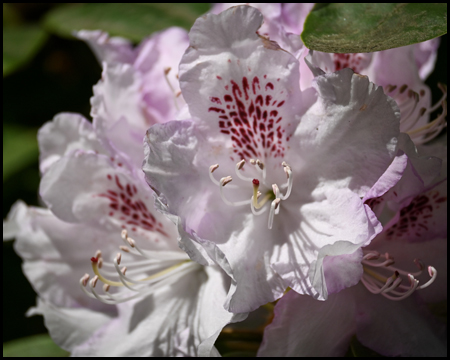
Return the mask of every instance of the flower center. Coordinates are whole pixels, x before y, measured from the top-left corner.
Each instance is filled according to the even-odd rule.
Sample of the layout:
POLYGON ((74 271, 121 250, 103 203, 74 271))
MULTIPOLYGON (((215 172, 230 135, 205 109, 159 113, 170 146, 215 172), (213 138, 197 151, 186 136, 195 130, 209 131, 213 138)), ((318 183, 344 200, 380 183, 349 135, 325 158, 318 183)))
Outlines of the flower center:
POLYGON ((374 294, 380 294, 388 299, 396 301, 404 299, 408 297, 417 290, 423 289, 429 286, 435 281, 437 274, 436 268, 428 265, 428 272, 430 279, 424 284, 419 286, 419 281, 415 277, 421 276, 425 267, 419 259, 415 259, 414 262, 419 269, 419 271, 411 273, 393 266, 395 262, 394 258, 389 253, 381 254, 375 251, 365 251, 362 262, 364 271, 361 281, 368 290, 374 294), (390 277, 386 277, 380 272, 384 270, 393 273, 390 277), (406 276, 411 284, 408 286, 401 284, 406 276))
MULTIPOLYGON (((260 189, 260 181, 256 178, 245 177, 241 172, 245 164, 245 160, 240 160, 235 167, 235 172, 238 177, 246 183, 252 182, 253 192, 251 199, 233 202, 227 199, 224 193, 224 187, 234 179, 230 176, 222 177, 219 182, 214 178, 213 173, 219 167, 218 163, 209 167, 210 178, 213 183, 219 186, 220 194, 222 199, 227 205, 234 206, 241 206, 250 205, 252 213, 256 216, 263 214, 267 208, 263 206, 271 200, 268 221, 268 228, 271 229, 273 224, 274 216, 279 214, 280 208, 280 202, 287 199, 291 194, 293 182, 293 177, 291 168, 284 160, 282 163, 283 168, 287 177, 287 181, 285 185, 286 191, 284 195, 281 192, 277 184, 272 184, 271 190, 268 189, 263 197, 260 189)), ((250 163, 254 166, 265 184, 266 176, 266 166, 258 159, 250 159, 250 163)), ((228 188, 236 188, 239 186, 233 185, 229 185, 228 188)))
POLYGON ((135 240, 129 237, 127 230, 122 230, 121 236, 126 246, 120 246, 120 250, 125 253, 130 254, 129 260, 131 264, 130 269, 126 266, 120 266, 122 262, 122 253, 118 253, 111 263, 104 263, 100 249, 91 260, 92 269, 95 275, 91 280, 89 274, 85 274, 80 280, 80 286, 87 296, 97 299, 106 304, 116 304, 121 303, 148 295, 164 286, 168 286, 174 283, 187 273, 199 268, 198 264, 189 260, 185 254, 176 252, 147 251, 143 250, 137 245, 135 240), (98 293, 95 288, 99 279, 103 284, 103 294, 98 293), (86 288, 89 283, 90 292, 86 288), (136 260, 136 256, 143 259, 136 260), (112 291, 112 288, 118 291, 112 291))

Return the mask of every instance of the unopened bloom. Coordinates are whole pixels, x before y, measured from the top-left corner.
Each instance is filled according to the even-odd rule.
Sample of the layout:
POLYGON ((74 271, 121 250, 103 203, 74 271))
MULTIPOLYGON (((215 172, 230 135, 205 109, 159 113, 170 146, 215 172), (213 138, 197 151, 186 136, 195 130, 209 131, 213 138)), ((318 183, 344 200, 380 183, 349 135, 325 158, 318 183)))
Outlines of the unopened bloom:
POLYGON ((190 45, 180 64, 180 81, 182 93, 192 116, 192 121, 176 121, 151 127, 147 136, 147 154, 144 169, 148 183, 157 191, 161 210, 178 217, 186 232, 182 235, 181 244, 192 259, 205 264, 210 257, 235 279, 228 298, 228 310, 235 312, 247 311, 280 297, 288 286, 297 292, 324 299, 328 296, 323 278, 322 260, 326 256, 345 257, 354 254, 355 260, 348 262, 353 271, 344 272, 342 280, 346 287, 357 283, 362 273, 360 247, 368 244, 381 230, 381 226, 370 208, 360 200, 378 182, 382 194, 394 185, 396 180, 379 181, 382 175, 389 179, 390 165, 397 159, 400 177, 405 158, 397 158, 397 138, 399 134, 399 112, 396 103, 384 94, 383 90, 349 69, 330 74, 318 74, 314 82, 315 90, 301 92, 299 87, 300 77, 298 60, 271 40, 256 34, 262 22, 262 15, 254 8, 239 5, 218 15, 207 15, 197 20, 190 33, 190 45))

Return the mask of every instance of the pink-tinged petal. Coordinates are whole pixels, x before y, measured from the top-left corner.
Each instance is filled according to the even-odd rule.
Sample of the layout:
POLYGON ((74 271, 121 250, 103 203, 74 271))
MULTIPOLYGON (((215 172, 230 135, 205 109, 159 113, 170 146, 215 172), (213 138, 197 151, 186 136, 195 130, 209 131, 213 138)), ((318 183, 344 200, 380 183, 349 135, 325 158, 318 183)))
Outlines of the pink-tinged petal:
POLYGON ((326 301, 319 301, 309 296, 303 295, 290 291, 278 301, 275 307, 273 322, 265 328, 263 341, 258 352, 258 356, 290 357, 311 356, 344 356, 356 329, 354 317, 355 301, 350 288, 338 294, 334 294, 326 301))
POLYGON ((180 93, 180 87, 178 77, 178 66, 183 55, 189 44, 187 31, 176 26, 152 35, 152 36, 139 45, 137 58, 134 64, 135 69, 140 71, 142 79, 142 88, 143 98, 147 118, 153 119, 153 123, 161 123, 175 119, 180 119, 176 115, 185 103, 180 93))
MULTIPOLYGON (((113 235, 101 231, 97 229, 75 224, 69 224, 58 219, 47 209, 27 207, 22 202, 14 206, 14 213, 10 213, 8 221, 16 223, 17 228, 14 236, 16 240, 14 244, 15 251, 24 259, 23 270, 35 290, 42 299, 57 306, 66 307, 84 307, 107 313, 114 313, 114 307, 107 306, 85 296, 80 290, 78 285, 80 277, 90 269, 89 260, 105 239, 114 239, 113 235)), ((105 257, 111 255, 112 248, 104 248, 105 257)), ((114 254, 118 248, 114 247, 114 254)))
POLYGON ((306 17, 312 9, 315 3, 284 3, 282 7, 282 12, 283 24, 286 30, 287 31, 299 35, 302 33, 304 24, 306 17))
POLYGON ((125 63, 132 64, 136 56, 131 43, 129 40, 119 37, 111 37, 105 32, 98 30, 91 31, 87 30, 82 30, 74 33, 74 35, 78 38, 85 41, 90 47, 96 56, 100 64, 104 62, 111 63, 125 63))
MULTIPOLYGON (((379 213, 377 207, 378 203, 381 206, 387 204, 391 215, 401 209, 409 205, 413 198, 424 191, 433 187, 432 183, 436 183, 437 178, 440 173, 442 165, 442 160, 434 156, 419 156, 416 148, 408 135, 402 133, 399 137, 399 151, 405 152, 408 158, 407 165, 401 179, 387 193, 378 195, 381 197, 375 197, 367 203, 379 213)), ((383 217, 383 223, 390 219, 387 215, 387 211, 385 211, 383 217)), ((365 199, 370 198, 367 195, 365 199)))
POLYGON ((413 296, 401 301, 392 301, 380 296, 375 296, 361 286, 354 287, 356 300, 356 309, 357 339, 365 346, 384 356, 447 356, 445 326, 433 319, 428 310, 413 296))
POLYGON ((110 146, 108 142, 127 155, 138 168, 143 156, 135 157, 142 149, 141 142, 146 130, 154 120, 147 118, 144 110, 143 95, 141 91, 142 83, 142 79, 140 75, 131 65, 125 64, 110 64, 104 63, 102 77, 98 84, 94 86, 94 95, 91 99, 91 116, 93 117, 95 130, 99 137, 103 142, 105 147, 110 146), (128 147, 124 149, 123 143, 128 144, 128 147))
MULTIPOLYGON (((363 202, 370 200, 375 203, 377 199, 385 194, 395 186, 399 182, 403 175, 408 164, 408 157, 403 151, 399 149, 394 159, 385 172, 377 181, 374 185, 363 198, 363 202)), ((400 134, 400 138, 403 134, 400 134)))
MULTIPOLYGON (((283 279, 286 285, 301 294, 307 294, 322 300, 327 298, 328 292, 324 276, 323 259, 327 256, 339 256, 335 259, 339 264, 341 255, 352 254, 360 247, 365 245, 379 233, 382 229, 381 225, 368 207, 362 203, 361 199, 349 190, 331 190, 322 201, 311 202, 302 206, 298 218, 301 226, 295 225, 292 217, 295 212, 287 213, 283 223, 285 229, 292 229, 288 236, 288 242, 279 246, 273 254, 270 262, 272 267, 283 279)), ((351 286, 357 283, 361 276, 361 264, 353 260, 348 263, 349 267, 345 269, 345 274, 337 274, 333 285, 332 292, 346 284, 351 286), (347 273, 352 275, 346 280, 347 273)))
POLYGON ((12 206, 7 216, 6 220, 3 221, 3 241, 12 240, 16 237, 19 232, 21 228, 21 223, 26 219, 27 213, 27 208, 26 204, 22 201, 18 199, 12 206))
POLYGON ((28 310, 27 316, 38 315, 43 315, 45 325, 53 341, 64 350, 71 351, 84 342, 98 329, 109 321, 111 317, 100 312, 91 310, 84 308, 71 308, 57 307, 43 300, 38 299, 37 306, 28 310))
POLYGON ((198 311, 197 315, 198 321, 198 336, 202 341, 198 348, 198 356, 211 356, 214 343, 223 327, 228 324, 242 321, 249 315, 245 313, 239 314, 233 314, 225 310, 223 306, 227 293, 227 276, 215 266, 204 268, 207 274, 208 279, 198 296, 198 311))
POLYGON ((201 129, 207 130, 211 141, 223 144, 227 147, 233 147, 236 162, 242 159, 273 157, 282 157, 290 136, 299 120, 298 116, 301 112, 302 101, 298 85, 298 61, 292 56, 283 50, 275 43, 260 36, 256 33, 263 20, 261 13, 253 7, 239 6, 227 10, 219 15, 209 14, 197 20, 190 33, 190 45, 180 64, 180 81, 182 92, 192 116, 201 129), (245 24, 244 31, 241 24, 245 24))
POLYGON ((72 153, 77 150, 92 151, 107 154, 101 145, 96 136, 93 129, 92 124, 79 114, 67 113, 62 113, 55 116, 51 122, 47 122, 38 132, 38 138, 40 154, 40 169, 41 173, 45 173, 50 166, 64 155, 72 153))
POLYGON ((361 262, 363 255, 361 248, 357 247, 353 244, 344 242, 339 242, 331 246, 329 245, 319 251, 318 262, 323 258, 323 274, 326 284, 326 289, 329 294, 333 294, 357 284, 362 277, 363 269, 361 262), (353 254, 348 252, 353 248, 357 249, 353 254))
POLYGON ((381 88, 370 82, 367 77, 355 74, 349 68, 338 72, 316 77, 315 86, 319 94, 319 99, 302 118, 291 142, 298 144, 298 152, 305 162, 304 167, 310 169, 318 169, 317 177, 324 183, 331 184, 337 187, 348 187, 363 197, 387 169, 397 152, 397 138, 399 134, 399 116, 398 107, 392 99, 386 96, 381 88), (315 166, 319 163, 320 167, 315 166))
POLYGON ((402 208, 391 222, 386 225, 385 230, 387 238, 397 241, 402 241, 410 243, 428 241, 435 238, 443 238, 447 237, 447 181, 445 180, 437 184, 437 185, 413 198, 409 205, 402 208))
POLYGON ((64 221, 75 223, 90 224, 109 231, 116 231, 118 238, 122 229, 127 229, 131 236, 137 240, 141 239, 156 249, 161 248, 175 248, 176 230, 171 222, 162 215, 153 210, 153 196, 144 182, 140 178, 135 176, 114 160, 101 155, 80 152, 72 156, 64 157, 50 168, 43 178, 40 185, 40 194, 54 214, 64 221))
POLYGON ((414 55, 417 67, 419 70, 419 75, 422 80, 424 80, 431 74, 434 69, 437 57, 437 52, 440 42, 440 38, 436 38, 427 41, 418 43, 414 45, 414 55))

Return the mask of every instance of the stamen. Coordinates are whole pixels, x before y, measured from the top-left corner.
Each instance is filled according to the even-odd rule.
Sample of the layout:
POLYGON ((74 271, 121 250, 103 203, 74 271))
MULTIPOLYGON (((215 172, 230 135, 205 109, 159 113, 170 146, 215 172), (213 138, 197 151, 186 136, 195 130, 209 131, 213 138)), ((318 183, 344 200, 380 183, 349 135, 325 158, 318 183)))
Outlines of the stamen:
POLYGON ((418 287, 419 281, 414 277, 421 275, 424 269, 423 263, 419 260, 415 258, 414 262, 419 269, 419 272, 411 273, 393 266, 395 260, 388 252, 383 255, 375 251, 370 251, 364 253, 362 262, 364 271, 361 281, 369 291, 375 294, 380 294, 389 299, 397 301, 404 299, 411 295, 414 291, 426 288, 434 282, 438 273, 435 268, 431 266, 428 267, 428 272, 431 279, 422 285, 418 287), (378 272, 370 269, 370 267, 378 269, 384 268, 389 271, 393 271, 393 275, 388 278, 385 277, 378 272), (402 279, 400 274, 408 278, 410 286, 401 285, 402 279))
MULTIPOLYGON (((290 195, 292 191, 293 183, 292 169, 284 160, 282 163, 283 169, 287 177, 286 190, 285 195, 282 195, 277 183, 272 185, 272 192, 267 191, 265 196, 261 198, 262 193, 259 190, 260 180, 242 175, 241 171, 247 162, 243 159, 236 163, 235 168, 236 175, 245 182, 252 181, 253 189, 253 194, 250 200, 232 202, 225 197, 223 188, 226 186, 231 187, 231 186, 238 187, 237 185, 229 185, 234 179, 230 176, 222 177, 219 182, 214 178, 212 174, 219 166, 219 164, 211 165, 209 169, 209 174, 212 181, 219 186, 221 199, 228 205, 233 206, 240 206, 250 204, 251 211, 255 215, 261 215, 266 209, 262 207, 270 200, 272 200, 268 223, 269 230, 272 227, 274 215, 278 214, 280 210, 279 204, 281 200, 286 200, 290 195), (275 200, 272 199, 275 195, 275 200)), ((257 168, 255 169, 263 174, 263 183, 265 182, 266 170, 267 169, 264 163, 258 159, 250 159, 249 162, 257 168)))
POLYGON ((177 101, 177 95, 174 88, 171 83, 168 77, 169 72, 171 71, 171 67, 168 67, 164 69, 164 77, 170 89, 174 95, 174 103, 175 107, 179 112, 179 107, 177 101))
POLYGON ((238 177, 243 180, 246 181, 252 180, 252 179, 247 177, 243 175, 242 174, 240 171, 243 167, 245 164, 245 160, 242 160, 236 164, 235 171, 238 177))
MULTIPOLYGON (((188 272, 199 268, 199 265, 190 260, 186 260, 186 256, 182 255, 182 261, 179 256, 170 255, 166 252, 156 252, 164 258, 161 260, 148 260, 132 263, 135 269, 134 273, 139 275, 135 277, 126 275, 127 271, 127 267, 119 268, 123 258, 121 253, 117 253, 112 263, 106 265, 107 268, 113 266, 116 272, 106 271, 108 277, 112 275, 116 277, 119 281, 111 280, 104 276, 100 270, 98 265, 101 259, 101 252, 96 252, 96 256, 91 258, 91 263, 93 271, 95 275, 91 280, 89 274, 85 274, 80 280, 80 287, 87 296, 97 299, 107 304, 116 304, 134 299, 150 294, 163 286, 170 286, 182 276, 188 272), (99 294, 95 289, 98 281, 103 283, 103 294, 99 294), (109 293, 111 287, 116 287, 120 290, 114 294, 109 293), (173 264, 167 266, 164 264, 169 261, 173 264), (150 269, 153 273, 145 273, 150 269), (86 288, 89 283, 90 292, 86 288), (134 294, 129 294, 129 289, 134 294)), ((139 250, 147 257, 148 257, 136 244, 134 240, 131 243, 126 230, 121 232, 121 237, 129 244, 134 242, 134 248, 140 256, 139 250)))
POLYGON ((268 228, 271 229, 272 229, 273 221, 276 209, 277 209, 281 200, 279 199, 281 198, 276 198, 276 199, 272 201, 269 215, 268 224, 268 228))
POLYGON ((232 177, 230 176, 225 177, 221 178, 220 183, 221 186, 219 187, 222 200, 228 205, 233 206, 240 206, 247 205, 251 202, 248 200, 246 200, 238 202, 232 202, 225 198, 223 191, 223 189, 225 186, 226 185, 232 181, 232 177))
POLYGON ((434 138, 447 126, 447 122, 445 120, 447 113, 447 105, 446 101, 442 101, 442 107, 443 111, 436 119, 431 122, 420 128, 409 131, 407 133, 414 141, 418 145, 426 143, 434 138), (419 140, 420 137, 424 137, 419 140))

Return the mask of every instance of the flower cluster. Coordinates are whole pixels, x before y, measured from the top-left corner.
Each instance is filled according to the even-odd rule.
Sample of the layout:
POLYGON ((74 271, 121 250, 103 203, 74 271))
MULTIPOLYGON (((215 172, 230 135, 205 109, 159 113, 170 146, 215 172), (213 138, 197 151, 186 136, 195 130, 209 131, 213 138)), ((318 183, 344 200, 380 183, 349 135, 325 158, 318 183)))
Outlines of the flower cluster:
POLYGON ((111 37, 100 31, 82 31, 76 34, 90 45, 104 68, 91 100, 93 123, 76 114, 61 113, 39 130, 41 183, 39 192, 47 208, 36 208, 17 202, 4 225, 4 238, 16 238, 15 249, 24 260, 24 271, 39 295, 38 305, 28 313, 44 315, 46 325, 55 343, 79 356, 130 356, 219 355, 214 343, 225 326, 245 320, 250 312, 276 300, 273 320, 265 328, 259 356, 344 355, 354 335, 364 345, 384 355, 440 355, 446 352, 441 326, 433 321, 422 304, 446 300, 446 138, 441 137, 430 143, 446 125, 446 89, 442 84, 443 100, 432 106, 430 91, 423 81, 434 68, 437 40, 374 54, 327 54, 306 50, 298 36, 311 5, 291 4, 284 7, 275 4, 256 7, 216 5, 212 13, 197 19, 189 34, 174 27, 148 38, 135 48, 125 39, 111 37), (441 106, 443 112, 430 122, 430 115, 441 106))

